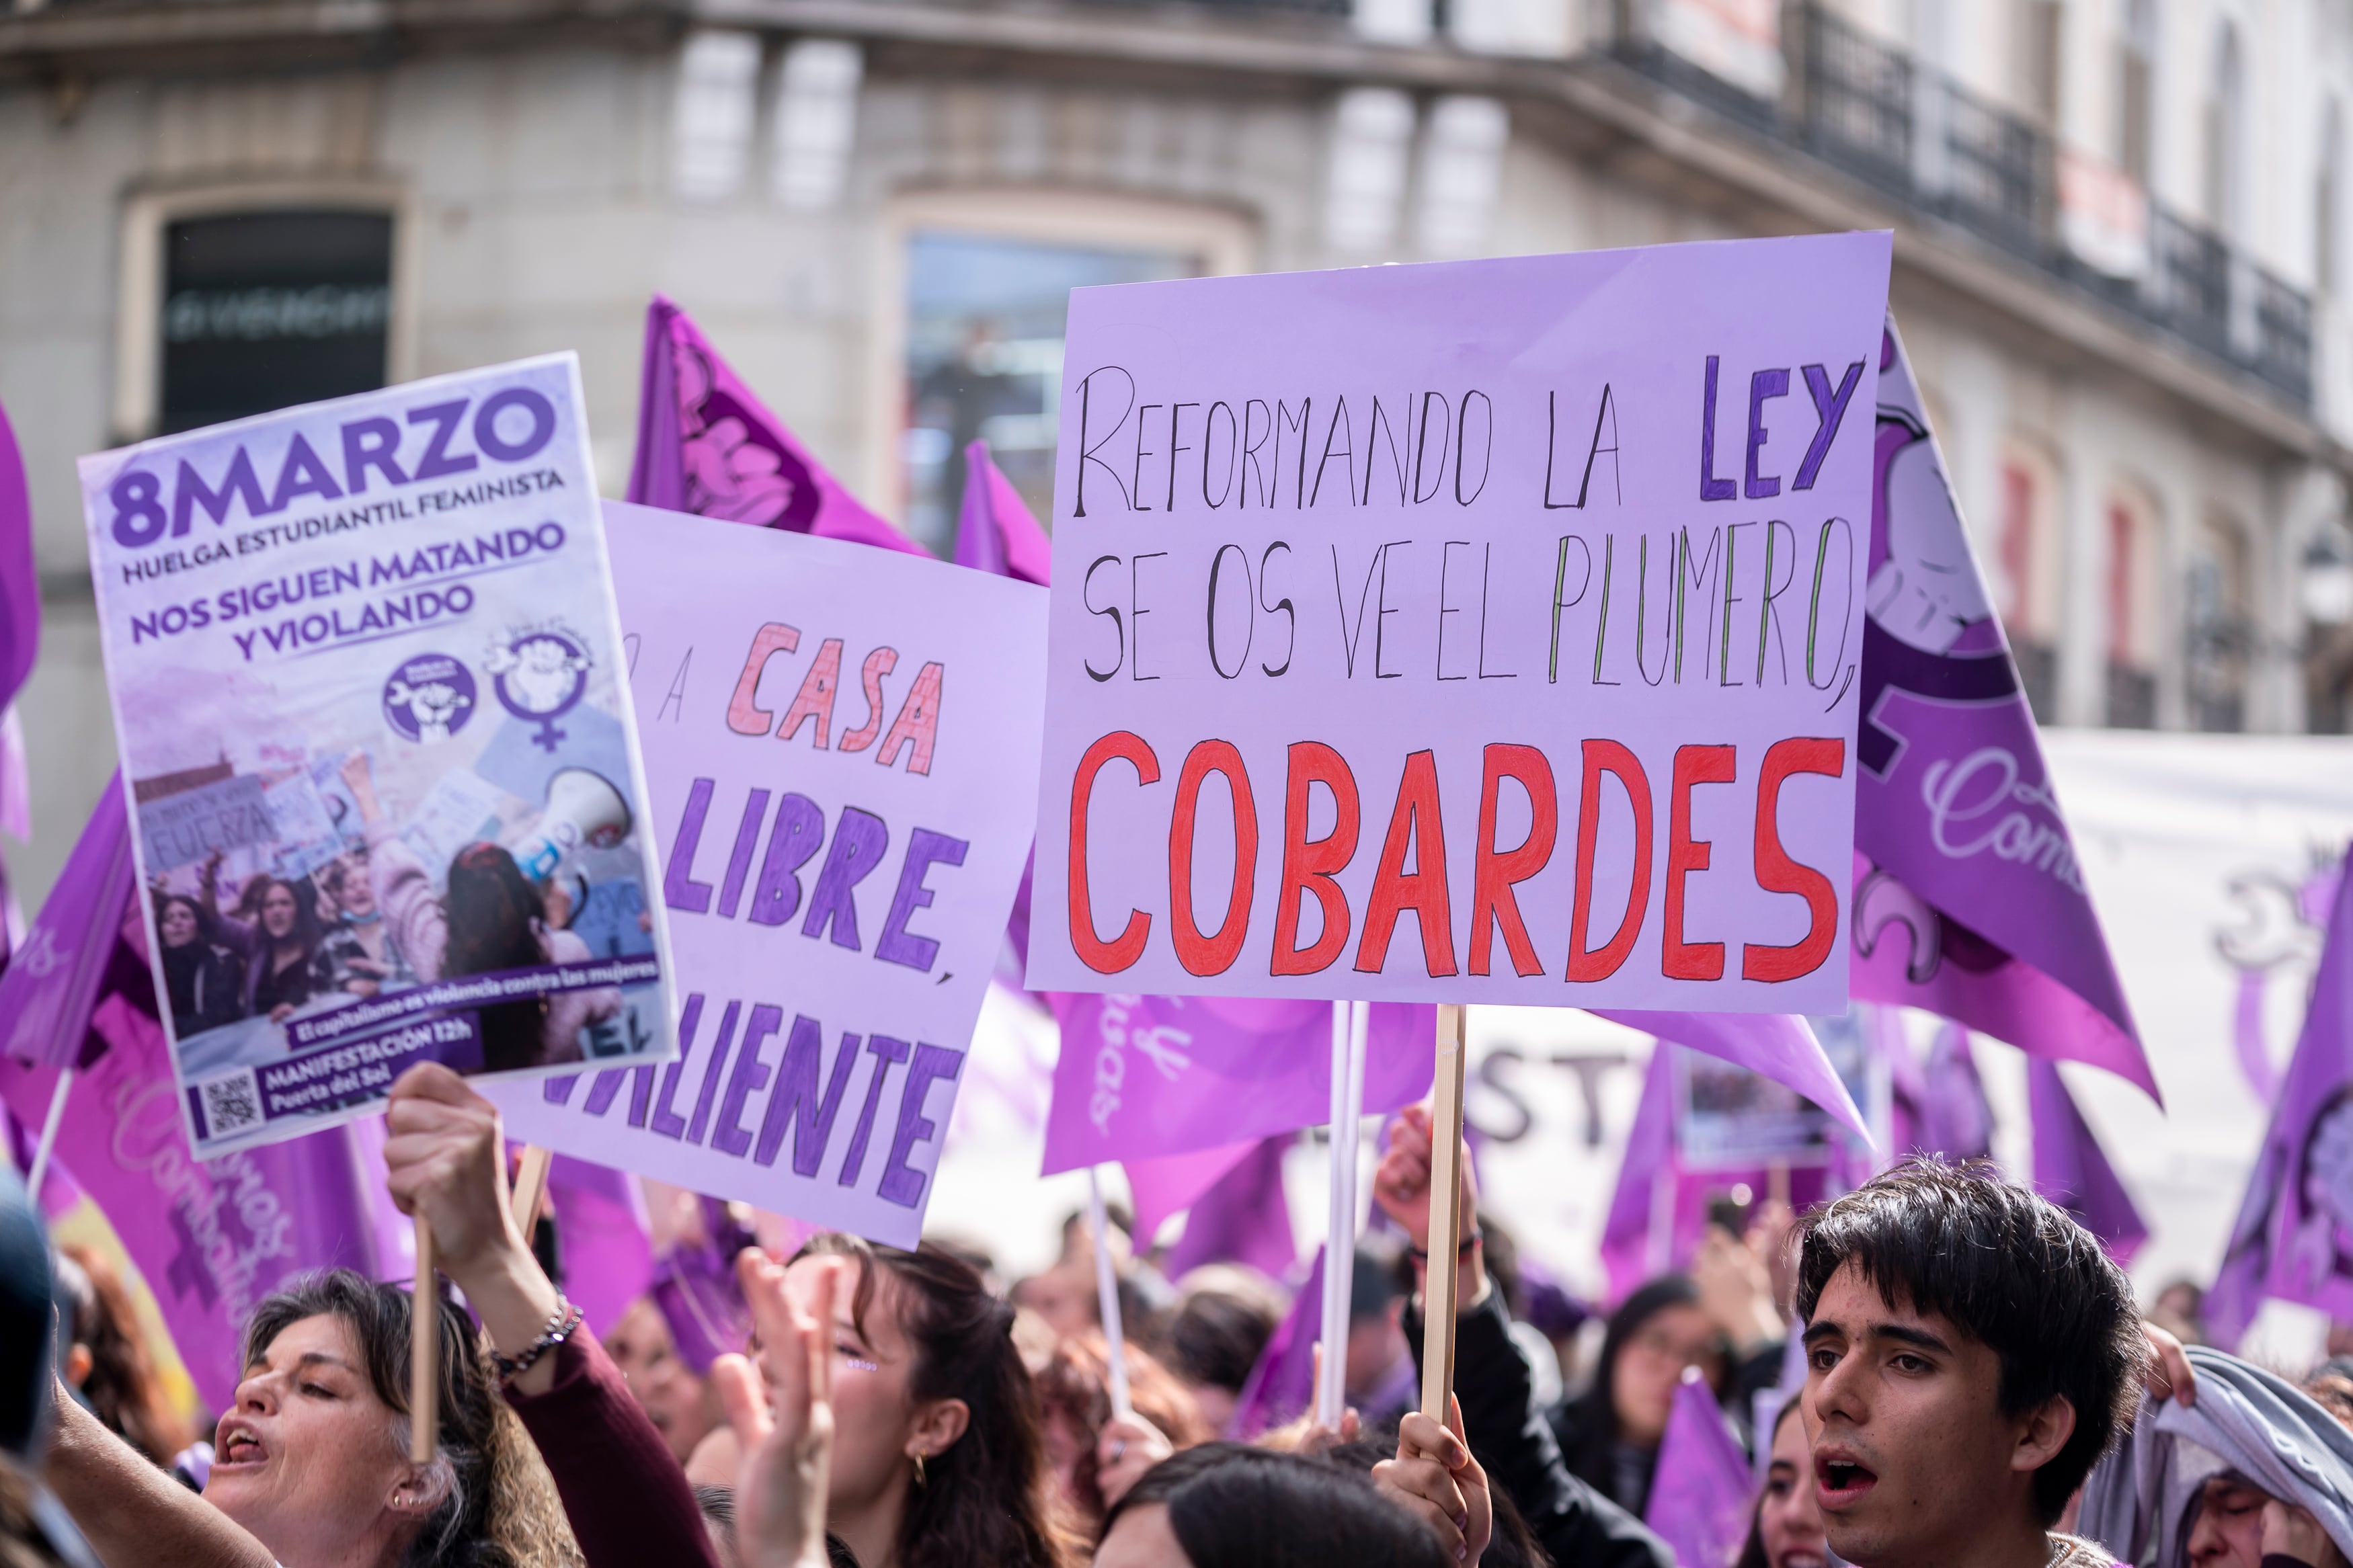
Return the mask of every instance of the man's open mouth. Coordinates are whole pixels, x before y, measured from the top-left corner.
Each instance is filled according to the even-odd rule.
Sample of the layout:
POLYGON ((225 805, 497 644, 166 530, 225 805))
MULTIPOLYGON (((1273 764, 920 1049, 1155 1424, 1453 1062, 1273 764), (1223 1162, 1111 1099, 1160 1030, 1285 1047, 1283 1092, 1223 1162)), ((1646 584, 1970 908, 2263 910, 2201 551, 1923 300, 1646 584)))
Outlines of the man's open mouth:
POLYGON ((1817 1455, 1815 1463, 1818 1501, 1824 1508, 1836 1508, 1853 1501, 1876 1484, 1876 1475, 1845 1455, 1817 1455))

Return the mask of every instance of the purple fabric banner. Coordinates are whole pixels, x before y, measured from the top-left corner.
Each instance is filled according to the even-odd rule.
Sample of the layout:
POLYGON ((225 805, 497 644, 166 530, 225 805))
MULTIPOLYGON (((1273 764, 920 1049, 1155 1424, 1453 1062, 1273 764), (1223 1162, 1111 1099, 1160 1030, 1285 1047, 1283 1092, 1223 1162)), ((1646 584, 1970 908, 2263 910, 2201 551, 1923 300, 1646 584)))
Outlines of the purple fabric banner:
POLYGON ((1975 1064, 1968 1029, 1948 1020, 1941 1026, 1931 1047, 1924 1075, 1916 1143, 1898 1146, 1905 1153, 1915 1147, 1956 1162, 1991 1157, 1995 1121, 1975 1064))
POLYGON ((2032 1180, 2041 1195, 2067 1210, 2094 1236, 2119 1266, 2128 1266, 2148 1237, 2148 1229, 2062 1079, 2056 1064, 2042 1058, 2027 1058, 2029 1103, 2032 1131, 2032 1180))
POLYGON ((1166 1220, 1187 1209, 1259 1148, 1259 1141, 1251 1140, 1220 1147, 1150 1159, 1123 1161, 1131 1193, 1136 1235, 1146 1245, 1166 1220))
POLYGON ((1324 1250, 1319 1247, 1308 1274, 1293 1298, 1291 1309, 1271 1337, 1239 1395, 1224 1436, 1230 1440, 1250 1442, 1262 1433, 1295 1419, 1311 1408, 1314 1397, 1315 1345, 1322 1333, 1323 1277, 1327 1259, 1324 1250))
POLYGON ((633 1300, 645 1293, 652 1278, 653 1259, 642 1195, 636 1177, 622 1172, 558 1153, 551 1164, 547 1191, 555 1214, 565 1293, 581 1310, 591 1330, 608 1332, 633 1300))
POLYGON ((0 408, 0 709, 5 709, 23 685, 37 657, 41 615, 32 542, 32 516, 24 465, 4 406, 0 408))
POLYGON ((974 440, 965 449, 966 482, 961 504, 954 559, 958 564, 1046 586, 1050 571, 1050 541, 1016 489, 993 462, 985 441, 974 440))
POLYGON ((1595 1016, 1744 1067, 1792 1089, 1837 1118, 1867 1142, 1872 1136, 1862 1113, 1804 1019, 1787 1015, 1660 1012, 1594 1010, 1595 1016))
MULTIPOLYGON (((163 1029, 129 991, 112 991, 100 1001, 90 1026, 106 1047, 80 1073, 67 1100, 58 1147, 74 1179, 104 1213, 153 1292, 201 1398, 216 1410, 231 1403, 240 1365, 239 1337, 245 1319, 261 1298, 309 1269, 340 1265, 375 1275, 379 1264, 360 1172, 348 1131, 341 1127, 200 1163, 189 1152, 163 1029)), ((48 1103, 56 1072, 0 1057, 0 1093, 17 1118, 37 1123, 48 1103)))
MULTIPOLYGON (((1050 997, 1062 1034, 1047 1125, 1042 1173, 1206 1150, 1322 1124, 1330 1117, 1331 1005, 1328 1002, 1054 993, 1050 997)), ((1394 1110, 1424 1096, 1430 1087, 1434 1061, 1435 1008, 1428 1005, 1375 1004, 1368 1037, 1364 1108, 1367 1115, 1394 1110)))
POLYGON ((2234 1346, 2266 1296, 2318 1308, 2337 1321, 2353 1321, 2353 877, 2346 877, 2337 886, 2319 963, 2299 1037, 2215 1282, 2205 1299, 2205 1313, 2218 1346, 2234 1346))
POLYGON ((1752 1491, 1750 1468, 1707 1383, 1689 1369, 1677 1390, 1660 1447, 1654 1478, 1645 1511, 1645 1521, 1672 1550, 1678 1568, 1729 1568, 1747 1533, 1752 1491))
POLYGON ((1191 1205, 1184 1231, 1169 1255, 1165 1269, 1173 1279, 1208 1263, 1233 1262, 1253 1268, 1279 1281, 1288 1277, 1297 1260, 1297 1248, 1282 1184, 1282 1157, 1293 1138, 1288 1133, 1261 1140, 1191 1205))
MULTIPOLYGON (((82 1053, 90 1017, 121 936, 120 922, 132 897, 133 869, 120 773, 108 784, 50 894, 0 981, 0 1053, 45 1068, 70 1067, 82 1053)), ((44 1123, 41 1111, 26 1118, 36 1130, 44 1123)))
POLYGON ((2124 1077, 2160 1101, 2042 757, 2034 723, 1997 615, 1971 552, 1912 372, 1891 318, 1882 342, 1860 721, 1852 992, 1857 998, 1916 1006, 1958 1020, 2039 1057, 2085 1061, 2124 1077))
POLYGON ((681 309, 664 296, 655 295, 648 310, 637 447, 626 499, 631 502, 757 526, 857 542, 911 553, 928 553, 853 498, 741 381, 681 309))

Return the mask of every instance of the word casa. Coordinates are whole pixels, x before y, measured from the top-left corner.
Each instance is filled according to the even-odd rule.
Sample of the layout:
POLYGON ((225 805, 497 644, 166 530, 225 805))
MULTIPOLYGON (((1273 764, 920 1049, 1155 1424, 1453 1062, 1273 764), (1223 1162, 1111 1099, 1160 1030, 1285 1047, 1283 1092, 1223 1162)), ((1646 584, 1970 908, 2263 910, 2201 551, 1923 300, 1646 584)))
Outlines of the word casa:
POLYGON ((865 658, 859 675, 867 713, 863 721, 829 742, 845 642, 837 637, 823 639, 781 721, 756 703, 758 687, 771 658, 797 652, 800 632, 782 623, 765 623, 755 632, 726 710, 727 726, 735 733, 789 741, 813 722, 815 749, 858 753, 881 742, 875 760, 884 767, 893 766, 902 752, 910 752, 907 772, 928 775, 935 747, 944 667, 937 661, 924 663, 886 732, 882 731, 883 679, 894 670, 900 655, 889 647, 876 647, 865 658))

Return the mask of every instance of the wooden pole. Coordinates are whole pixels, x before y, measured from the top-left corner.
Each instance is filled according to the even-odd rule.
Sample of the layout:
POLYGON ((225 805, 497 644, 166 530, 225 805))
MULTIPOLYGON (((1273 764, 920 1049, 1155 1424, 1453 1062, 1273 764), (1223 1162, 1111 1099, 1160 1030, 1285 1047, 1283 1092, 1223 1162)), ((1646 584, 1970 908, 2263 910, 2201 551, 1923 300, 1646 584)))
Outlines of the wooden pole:
POLYGON ((1124 1421, 1132 1413, 1115 1269, 1109 1247, 1107 1211, 1102 1194, 1098 1167, 1089 1166, 1090 1213, 1102 1324, 1106 1342, 1110 1395, 1113 1415, 1124 1421))
POLYGON ((1428 1248, 1424 1285, 1424 1340, 1420 1407, 1424 1415, 1443 1423, 1453 1373, 1459 1254, 1460 1172, 1462 1151, 1462 1106, 1464 1081, 1464 1006, 1441 1003, 1437 1009, 1436 1054, 1431 1113, 1432 1154, 1428 1248))
POLYGON ((526 1246, 532 1243, 536 1217, 546 1188, 552 1160, 552 1152, 546 1148, 526 1144, 521 1149, 512 1195, 512 1214, 526 1246))
POLYGON ((415 1216, 416 1267, 412 1298, 411 1461, 421 1464, 432 1462, 438 1450, 438 1291, 434 1284, 433 1239, 428 1222, 421 1213, 415 1216))

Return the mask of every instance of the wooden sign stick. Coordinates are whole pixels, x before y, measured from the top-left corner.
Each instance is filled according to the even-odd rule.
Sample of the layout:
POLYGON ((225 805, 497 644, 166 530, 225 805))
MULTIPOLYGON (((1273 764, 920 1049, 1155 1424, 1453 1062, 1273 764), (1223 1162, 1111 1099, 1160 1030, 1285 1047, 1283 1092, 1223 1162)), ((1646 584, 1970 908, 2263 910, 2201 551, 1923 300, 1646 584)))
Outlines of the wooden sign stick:
POLYGON ((1437 1009, 1435 1070, 1430 1120, 1432 1142, 1430 1213, 1423 1299, 1425 1321, 1420 1407, 1423 1414, 1443 1424, 1452 1379, 1459 1267, 1461 1180, 1464 1072, 1464 1006, 1442 1004, 1437 1009))
POLYGON ((512 1198, 514 1219, 527 1247, 532 1244, 537 1214, 546 1189, 553 1152, 546 1148, 526 1144, 521 1150, 512 1198))
POLYGON ((438 1292, 434 1283, 433 1242, 429 1224, 421 1213, 415 1216, 416 1268, 412 1299, 411 1460, 422 1465, 433 1461, 438 1448, 438 1292))

